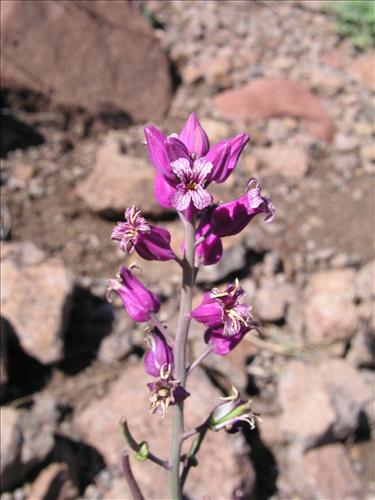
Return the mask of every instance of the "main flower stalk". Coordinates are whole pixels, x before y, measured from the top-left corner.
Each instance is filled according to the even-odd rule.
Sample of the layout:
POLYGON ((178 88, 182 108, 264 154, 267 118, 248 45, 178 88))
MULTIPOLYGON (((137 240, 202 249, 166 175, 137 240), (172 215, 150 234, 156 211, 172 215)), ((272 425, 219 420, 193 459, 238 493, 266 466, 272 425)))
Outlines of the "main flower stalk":
MULTIPOLYGON (((175 375, 184 388, 185 384, 187 371, 186 354, 187 339, 191 317, 193 292, 195 281, 195 269, 194 265, 195 255, 195 227, 194 220, 190 221, 184 218, 186 247, 185 252, 185 257, 183 261, 183 273, 181 298, 175 346, 175 375)), ((184 403, 183 401, 174 407, 172 437, 171 460, 171 496, 173 500, 181 500, 182 496, 180 477, 180 465, 181 451, 184 429, 184 403)))

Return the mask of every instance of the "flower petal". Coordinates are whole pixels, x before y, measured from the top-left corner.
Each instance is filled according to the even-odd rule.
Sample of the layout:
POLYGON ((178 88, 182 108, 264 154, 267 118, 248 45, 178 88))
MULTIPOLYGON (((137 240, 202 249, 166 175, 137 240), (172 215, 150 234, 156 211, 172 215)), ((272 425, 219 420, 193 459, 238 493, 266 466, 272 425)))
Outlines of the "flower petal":
POLYGON ((171 199, 172 206, 178 210, 178 211, 182 211, 187 209, 190 204, 191 200, 191 195, 192 191, 187 190, 187 191, 184 190, 184 186, 181 184, 177 186, 177 189, 173 195, 171 199))
POLYGON ((182 183, 186 184, 190 180, 192 173, 192 169, 191 169, 189 161, 185 158, 179 158, 171 163, 171 166, 175 175, 180 179, 182 183))
POLYGON ((210 205, 212 201, 212 197, 202 186, 198 185, 197 185, 195 189, 191 191, 191 198, 195 207, 200 210, 201 210, 210 205))

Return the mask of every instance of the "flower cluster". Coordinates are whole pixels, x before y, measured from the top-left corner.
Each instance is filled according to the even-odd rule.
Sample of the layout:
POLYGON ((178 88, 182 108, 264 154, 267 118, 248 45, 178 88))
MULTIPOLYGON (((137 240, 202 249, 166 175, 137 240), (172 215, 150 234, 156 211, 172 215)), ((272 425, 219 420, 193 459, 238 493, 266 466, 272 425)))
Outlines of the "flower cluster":
MULTIPOLYGON (((243 230, 257 214, 265 213, 265 222, 273 221, 275 209, 269 198, 263 195, 259 181, 252 177, 246 184, 243 195, 236 199, 220 204, 215 202, 209 190, 210 183, 224 183, 236 167, 241 153, 250 139, 244 132, 228 140, 224 140, 211 147, 207 135, 193 112, 187 120, 180 133, 166 136, 152 124, 145 128, 146 144, 150 161, 155 170, 154 189, 156 199, 162 207, 176 210, 182 219, 194 229, 194 240, 192 275, 196 275, 196 270, 202 265, 212 265, 220 261, 223 254, 222 238, 234 235, 243 230)), ((190 395, 175 375, 176 370, 172 337, 158 319, 157 314, 160 308, 160 299, 153 293, 136 277, 132 269, 122 266, 116 280, 109 280, 108 289, 118 294, 126 311, 134 321, 153 325, 147 334, 148 348, 144 358, 145 372, 156 380, 148 385, 150 392, 150 410, 164 416, 170 406, 182 401, 190 395)), ((200 305, 190 312, 191 317, 205 326, 204 339, 210 351, 223 357, 236 347, 247 333, 259 326, 250 314, 251 307, 243 301, 245 294, 237 279, 222 289, 214 288, 205 294, 200 305)), ((126 254, 137 253, 142 259, 162 261, 175 260, 179 265, 186 266, 186 241, 182 247, 182 257, 178 256, 171 246, 171 236, 167 229, 150 224, 143 216, 140 209, 134 206, 126 209, 123 221, 118 222, 112 232, 112 238, 126 254)), ((237 398, 233 398, 213 412, 211 425, 215 430, 233 423, 232 415, 242 415, 240 419, 252 422, 249 417, 248 404, 237 398), (230 416, 223 420, 222 411, 230 416)))

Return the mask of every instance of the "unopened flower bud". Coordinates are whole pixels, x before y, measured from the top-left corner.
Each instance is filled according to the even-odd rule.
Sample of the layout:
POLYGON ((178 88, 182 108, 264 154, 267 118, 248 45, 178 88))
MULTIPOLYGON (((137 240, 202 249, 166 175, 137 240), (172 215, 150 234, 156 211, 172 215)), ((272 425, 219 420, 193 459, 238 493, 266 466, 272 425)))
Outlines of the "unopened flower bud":
POLYGON ((179 135, 179 139, 184 143, 188 150, 190 155, 194 159, 199 158, 205 155, 209 148, 209 141, 206 133, 202 127, 195 113, 193 111, 190 115, 184 125, 179 135))
POLYGON ((159 330, 156 329, 147 335, 147 339, 149 347, 144 357, 144 366, 147 373, 152 376, 159 377, 161 369, 165 365, 170 365, 173 369, 174 360, 172 348, 168 344, 164 336, 159 330))
POLYGON ((121 268, 116 280, 109 280, 107 297, 109 298, 109 293, 114 290, 120 297, 124 307, 129 315, 134 321, 141 322, 148 322, 150 313, 157 313, 160 307, 160 300, 150 291, 135 277, 131 271, 123 266, 121 268))

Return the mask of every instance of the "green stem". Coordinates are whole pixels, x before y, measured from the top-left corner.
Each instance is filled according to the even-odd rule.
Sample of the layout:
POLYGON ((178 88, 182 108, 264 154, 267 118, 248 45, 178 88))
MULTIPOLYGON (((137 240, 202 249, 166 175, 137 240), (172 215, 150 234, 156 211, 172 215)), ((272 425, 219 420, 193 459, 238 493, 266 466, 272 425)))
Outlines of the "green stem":
MULTIPOLYGON (((185 387, 186 375, 186 349, 188 332, 191 318, 190 315, 192 307, 193 290, 195 278, 194 260, 195 256, 195 230, 194 221, 191 222, 183 219, 185 227, 185 238, 186 246, 185 257, 182 264, 183 273, 181 298, 174 354, 175 372, 176 379, 180 381, 181 385, 185 387)), ((174 407, 172 438, 171 459, 171 498, 174 500, 182 500, 182 492, 180 480, 180 469, 181 451, 184 429, 184 404, 182 402, 174 407)))

